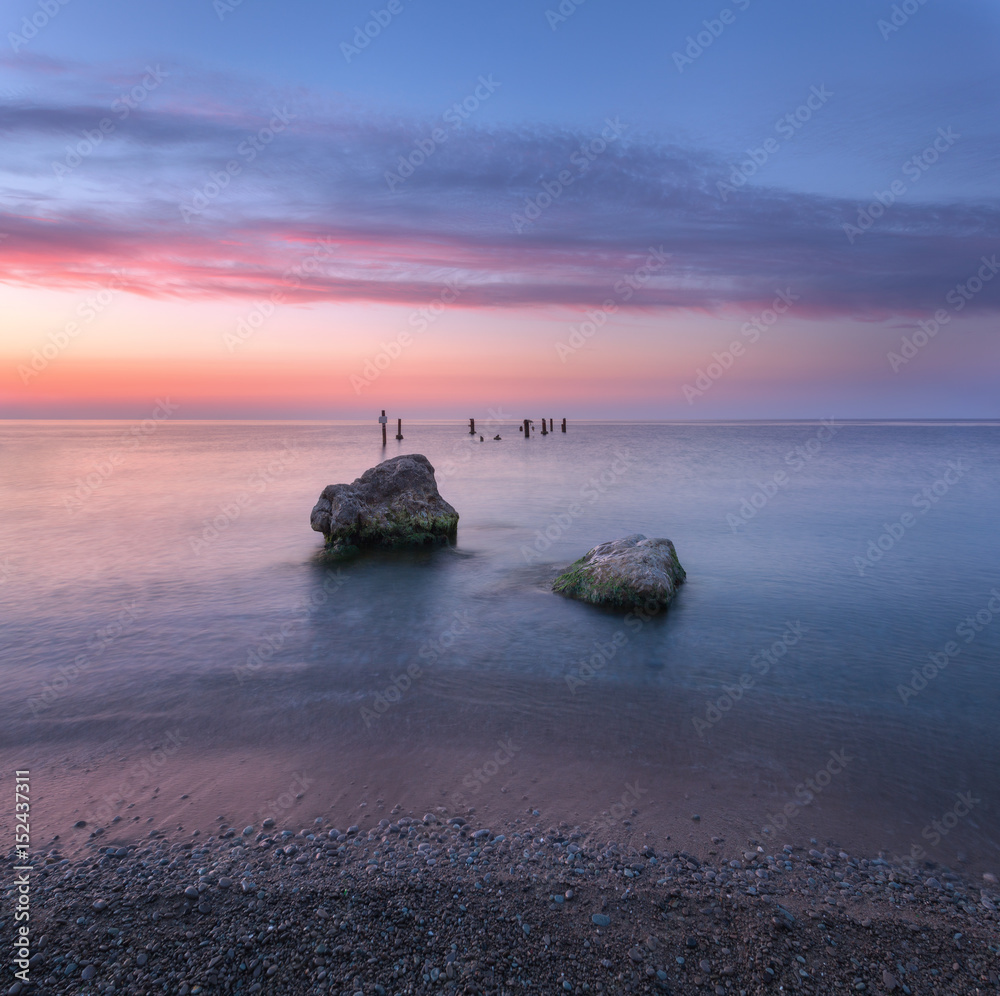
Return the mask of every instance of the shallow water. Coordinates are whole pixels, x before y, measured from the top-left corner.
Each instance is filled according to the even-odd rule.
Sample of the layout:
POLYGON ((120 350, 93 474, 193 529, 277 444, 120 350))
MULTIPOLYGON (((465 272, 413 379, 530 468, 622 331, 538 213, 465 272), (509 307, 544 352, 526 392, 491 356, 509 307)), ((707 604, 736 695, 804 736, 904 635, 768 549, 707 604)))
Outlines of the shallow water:
POLYGON ((397 776, 440 794, 440 778, 415 760, 426 750, 487 759, 497 739, 511 740, 521 766, 555 777, 593 765, 612 790, 637 776, 752 795, 750 823, 762 828, 837 751, 848 759, 792 817, 807 829, 815 809, 877 824, 876 845, 906 849, 966 791, 978 801, 932 856, 952 861, 958 842, 977 863, 997 855, 999 621, 1000 535, 994 520, 1000 484, 1000 424, 570 423, 568 433, 522 440, 514 423, 481 426, 484 444, 457 423, 412 422, 384 449, 372 423, 162 423, 146 435, 124 422, 0 422, 0 552, 4 755, 127 747, 181 728, 188 743, 211 750, 283 750, 317 744, 331 754, 393 749, 397 776), (309 512, 324 485, 353 479, 380 459, 401 452, 423 452, 435 466, 441 492, 462 515, 455 547, 379 555, 334 568, 316 558, 323 538, 309 529, 309 512), (668 614, 649 620, 596 610, 550 593, 554 574, 595 544, 632 532, 671 537, 689 577, 668 614))

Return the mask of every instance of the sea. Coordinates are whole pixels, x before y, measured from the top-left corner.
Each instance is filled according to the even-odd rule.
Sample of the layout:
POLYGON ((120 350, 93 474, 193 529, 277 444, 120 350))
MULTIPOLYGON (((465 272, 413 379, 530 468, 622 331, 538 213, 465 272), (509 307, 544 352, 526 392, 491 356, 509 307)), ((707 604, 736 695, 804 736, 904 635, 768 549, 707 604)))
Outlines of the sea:
POLYGON ((0 421, 0 751, 5 769, 87 762, 79 777, 49 790, 48 805, 69 807, 101 764, 121 763, 176 729, 188 757, 234 758, 295 759, 330 780, 344 773, 449 812, 538 813, 601 829, 767 844, 809 838, 892 857, 996 869, 1000 852, 1000 526, 1000 422, 574 422, 525 440, 514 419, 480 418, 474 435, 463 421, 409 421, 383 445, 377 422, 181 422, 164 413, 160 421, 0 421), (330 562, 308 517, 324 485, 351 481, 380 460, 420 452, 432 462, 441 494, 461 514, 455 544, 330 562), (616 613, 552 593, 551 580, 593 546, 633 533, 672 539, 688 577, 667 613, 616 613))

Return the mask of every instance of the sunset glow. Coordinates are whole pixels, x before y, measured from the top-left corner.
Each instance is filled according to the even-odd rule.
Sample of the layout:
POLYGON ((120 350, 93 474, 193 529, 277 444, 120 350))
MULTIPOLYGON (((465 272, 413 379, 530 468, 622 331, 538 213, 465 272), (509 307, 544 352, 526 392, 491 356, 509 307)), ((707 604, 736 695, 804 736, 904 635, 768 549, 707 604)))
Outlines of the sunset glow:
MULTIPOLYGON (((290 60, 274 48, 262 73, 237 40, 301 29, 262 10, 201 11, 203 34, 193 41, 165 24, 162 58, 151 59, 137 20, 123 17, 112 32, 71 7, 0 61, 2 131, 0 414, 10 417, 137 415, 160 393, 177 397, 195 417, 359 417, 388 405, 409 415, 461 416, 478 405, 551 405, 580 416, 685 418, 919 415, 995 415, 997 271, 1000 213, 980 170, 993 97, 894 114, 895 70, 906 60, 920 61, 938 32, 959 30, 958 17, 927 11, 895 39, 848 32, 841 17, 808 65, 793 60, 756 75, 757 97, 740 92, 736 81, 770 27, 763 12, 718 42, 728 51, 669 58, 698 20, 656 12, 666 48, 655 64, 608 54, 602 73, 632 81, 632 96, 591 106, 586 89, 552 88, 573 57, 567 40, 586 49, 619 30, 610 12, 591 9, 557 31, 524 6, 529 50, 548 46, 545 69, 520 70, 510 46, 476 33, 481 70, 444 79, 428 71, 406 42, 435 32, 452 53, 468 29, 446 11, 414 13, 366 50, 290 60), (948 327, 902 370, 889 354, 941 308, 948 327), (876 93, 846 75, 838 55, 847 44, 869 53, 882 88, 876 93), (738 126, 703 111, 724 84, 738 126), (733 341, 748 349, 725 366, 733 341)), ((974 75, 997 31, 996 14, 964 12, 976 35, 962 63, 926 70, 955 89, 974 75)), ((334 25, 308 7, 338 37, 354 22, 334 25)))

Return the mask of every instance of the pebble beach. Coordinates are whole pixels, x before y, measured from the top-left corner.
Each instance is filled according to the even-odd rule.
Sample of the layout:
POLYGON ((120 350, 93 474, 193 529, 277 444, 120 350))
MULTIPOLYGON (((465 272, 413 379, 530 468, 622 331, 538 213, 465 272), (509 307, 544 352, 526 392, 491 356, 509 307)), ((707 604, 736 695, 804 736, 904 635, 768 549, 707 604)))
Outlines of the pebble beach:
MULTIPOLYGON (((6 992, 57 994, 335 994, 381 996, 439 992, 451 994, 662 993, 743 996, 759 993, 981 994, 1000 991, 999 888, 990 871, 974 881, 944 866, 906 867, 811 842, 809 846, 713 838, 713 849, 699 855, 576 827, 548 825, 535 811, 500 828, 443 812, 407 815, 398 810, 375 825, 339 827, 322 817, 305 827, 238 826, 220 817, 213 832, 151 832, 139 840, 124 824, 73 828, 66 841, 30 856, 32 898, 29 985, 16 980, 6 992)), ((10 852, 4 881, 13 884, 17 856, 10 852)), ((14 886, 8 884, 5 911, 14 910, 14 886)))

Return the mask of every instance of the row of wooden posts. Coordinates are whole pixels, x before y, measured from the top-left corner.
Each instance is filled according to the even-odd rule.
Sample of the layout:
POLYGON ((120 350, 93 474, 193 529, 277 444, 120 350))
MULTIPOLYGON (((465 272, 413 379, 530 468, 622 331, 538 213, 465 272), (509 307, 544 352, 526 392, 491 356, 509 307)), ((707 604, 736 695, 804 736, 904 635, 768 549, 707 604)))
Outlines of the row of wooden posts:
MULTIPOLYGON (((521 427, 520 425, 518 431, 523 433, 524 438, 529 438, 533 420, 524 419, 521 427)), ((546 428, 546 419, 541 419, 541 435, 546 435, 554 431, 553 424, 553 419, 548 419, 548 428, 546 428)), ((470 434, 475 434, 475 420, 470 417, 470 434)), ((564 434, 567 431, 566 418, 561 419, 561 430, 564 434)))
MULTIPOLYGON (((387 427, 388 419, 383 409, 379 418, 381 426, 383 446, 387 445, 387 427)), ((530 438, 531 427, 533 420, 524 419, 518 431, 523 433, 523 438, 530 438)), ((546 428, 546 419, 541 419, 541 435, 547 435, 554 431, 553 424, 551 417, 548 421, 548 428, 546 428)), ((402 419, 398 417, 396 439, 400 441, 404 438, 402 434, 402 419)), ((475 418, 469 418, 469 434, 476 435, 475 418)), ((564 417, 561 421, 561 430, 564 434, 567 430, 567 421, 564 417)))

